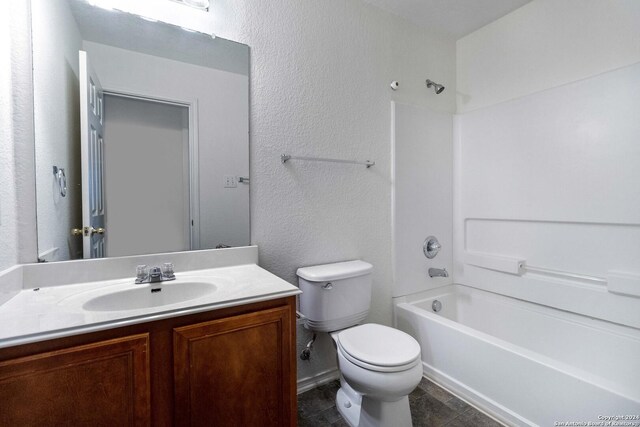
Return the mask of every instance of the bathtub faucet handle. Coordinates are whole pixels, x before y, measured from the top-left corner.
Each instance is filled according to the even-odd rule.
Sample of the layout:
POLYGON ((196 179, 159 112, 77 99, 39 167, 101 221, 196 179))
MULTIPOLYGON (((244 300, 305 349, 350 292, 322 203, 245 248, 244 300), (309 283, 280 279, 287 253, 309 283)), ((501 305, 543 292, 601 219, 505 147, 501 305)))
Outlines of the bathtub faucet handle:
POLYGON ((438 253, 442 247, 438 240, 435 236, 430 236, 425 239, 423 246, 423 252, 425 256, 429 259, 433 259, 438 253))

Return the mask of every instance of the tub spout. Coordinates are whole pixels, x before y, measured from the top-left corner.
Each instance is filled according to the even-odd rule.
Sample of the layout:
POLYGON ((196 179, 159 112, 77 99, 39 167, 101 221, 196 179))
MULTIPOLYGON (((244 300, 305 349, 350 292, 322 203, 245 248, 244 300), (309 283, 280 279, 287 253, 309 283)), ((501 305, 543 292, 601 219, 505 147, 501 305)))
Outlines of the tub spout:
POLYGON ((430 277, 449 277, 449 275, 446 269, 446 268, 441 269, 435 268, 429 268, 428 272, 430 277))

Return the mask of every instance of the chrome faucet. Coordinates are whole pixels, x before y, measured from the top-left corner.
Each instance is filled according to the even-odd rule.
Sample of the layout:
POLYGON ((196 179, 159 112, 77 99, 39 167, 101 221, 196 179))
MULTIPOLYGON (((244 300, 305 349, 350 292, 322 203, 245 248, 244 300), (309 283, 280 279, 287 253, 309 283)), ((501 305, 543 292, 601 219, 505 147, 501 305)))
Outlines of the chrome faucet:
POLYGON ((428 273, 430 277, 449 277, 449 275, 446 269, 446 268, 441 269, 435 268, 429 268, 428 273))
POLYGON ((146 265, 138 265, 136 269, 136 277, 135 282, 136 284, 149 283, 159 283, 159 282, 175 280, 174 267, 172 263, 163 263, 161 267, 153 267, 149 269, 146 265))

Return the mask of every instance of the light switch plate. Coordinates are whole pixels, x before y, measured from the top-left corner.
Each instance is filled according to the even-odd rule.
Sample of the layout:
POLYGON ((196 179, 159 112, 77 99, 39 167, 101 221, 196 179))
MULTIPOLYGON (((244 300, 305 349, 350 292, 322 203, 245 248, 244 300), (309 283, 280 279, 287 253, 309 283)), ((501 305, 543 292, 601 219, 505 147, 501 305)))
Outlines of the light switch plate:
POLYGON ((236 188, 237 186, 237 178, 234 176, 230 176, 226 175, 225 177, 224 175, 224 188, 236 188))

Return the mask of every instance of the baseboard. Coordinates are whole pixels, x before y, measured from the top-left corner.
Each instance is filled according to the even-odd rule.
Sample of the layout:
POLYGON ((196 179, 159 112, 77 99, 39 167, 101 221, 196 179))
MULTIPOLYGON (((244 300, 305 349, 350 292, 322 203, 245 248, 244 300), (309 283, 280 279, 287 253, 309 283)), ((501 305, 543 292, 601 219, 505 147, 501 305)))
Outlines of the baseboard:
POLYGON ((425 377, 445 389, 452 394, 491 418, 500 423, 507 426, 537 426, 535 424, 489 398, 436 369, 424 362, 423 363, 423 372, 425 377))
POLYGON ((297 394, 300 394, 304 392, 337 379, 339 378, 339 370, 334 368, 319 373, 313 376, 304 378, 297 381, 297 394))

